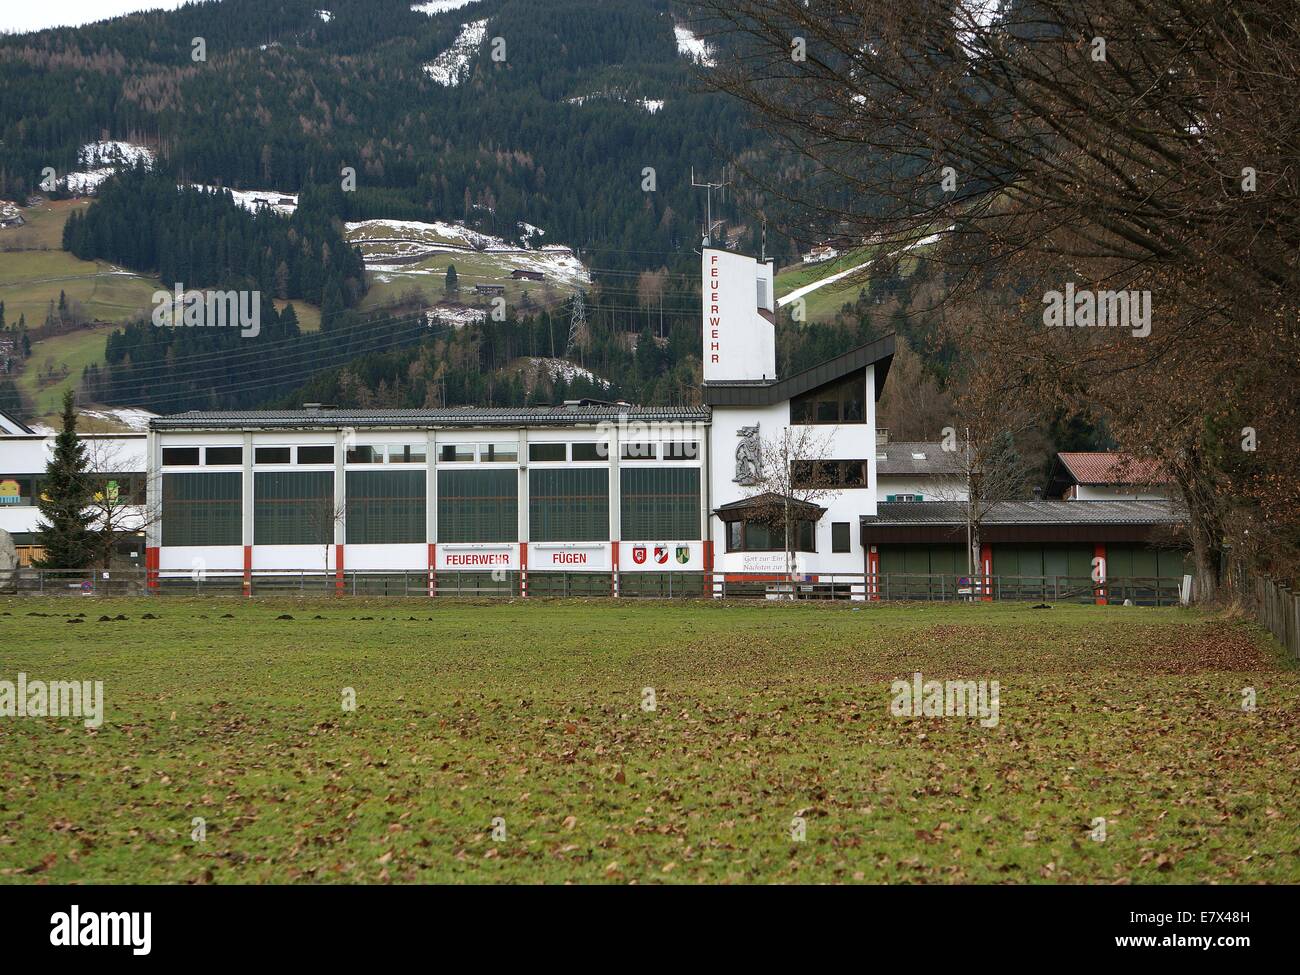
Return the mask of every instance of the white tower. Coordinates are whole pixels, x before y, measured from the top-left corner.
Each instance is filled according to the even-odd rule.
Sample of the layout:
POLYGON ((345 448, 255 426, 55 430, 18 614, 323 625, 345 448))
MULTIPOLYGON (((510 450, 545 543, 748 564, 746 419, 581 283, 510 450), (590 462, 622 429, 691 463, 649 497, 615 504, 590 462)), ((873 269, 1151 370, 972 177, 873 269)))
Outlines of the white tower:
POLYGON ((775 380, 774 271, 773 261, 760 262, 750 257, 707 246, 702 252, 702 312, 704 382, 759 382, 775 380))

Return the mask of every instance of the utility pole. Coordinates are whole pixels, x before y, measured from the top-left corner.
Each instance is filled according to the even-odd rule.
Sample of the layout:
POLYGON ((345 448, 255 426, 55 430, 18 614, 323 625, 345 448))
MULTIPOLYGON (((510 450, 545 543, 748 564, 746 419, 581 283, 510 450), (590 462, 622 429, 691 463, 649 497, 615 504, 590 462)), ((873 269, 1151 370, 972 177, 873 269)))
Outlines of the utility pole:
POLYGON ((710 181, 700 182, 696 181, 693 166, 691 172, 692 187, 706 188, 707 225, 702 244, 706 247, 710 246, 710 242, 714 226, 711 206, 712 192, 716 189, 720 190, 729 184, 729 180, 715 183, 710 181))
POLYGON ((571 320, 569 334, 565 352, 565 358, 571 357, 581 334, 585 330, 587 325, 585 307, 584 294, 580 289, 574 295, 571 313, 571 320))

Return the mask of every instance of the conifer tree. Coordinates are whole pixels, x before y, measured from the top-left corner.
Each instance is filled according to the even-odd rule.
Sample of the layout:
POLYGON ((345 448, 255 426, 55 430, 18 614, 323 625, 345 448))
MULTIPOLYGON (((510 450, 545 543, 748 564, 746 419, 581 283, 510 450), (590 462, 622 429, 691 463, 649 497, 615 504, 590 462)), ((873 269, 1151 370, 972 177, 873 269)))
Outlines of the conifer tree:
POLYGON ((86 447, 76 432, 76 416, 73 393, 68 389, 63 398, 62 431, 56 436, 54 449, 47 466, 38 504, 41 520, 37 534, 37 542, 45 551, 38 567, 52 569, 80 569, 90 565, 94 557, 95 534, 92 523, 94 517, 90 509, 93 488, 86 461, 86 447))

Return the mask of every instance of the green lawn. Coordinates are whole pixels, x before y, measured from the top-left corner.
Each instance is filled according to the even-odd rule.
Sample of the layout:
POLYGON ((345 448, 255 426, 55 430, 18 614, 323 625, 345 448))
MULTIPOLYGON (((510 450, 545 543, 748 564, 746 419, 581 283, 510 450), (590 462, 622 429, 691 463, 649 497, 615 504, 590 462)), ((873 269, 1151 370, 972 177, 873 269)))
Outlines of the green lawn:
POLYGON ((102 679, 107 701, 102 728, 88 731, 77 718, 0 718, 0 880, 12 882, 499 881, 544 882, 1297 882, 1300 878, 1296 824, 1300 811, 1300 677, 1250 625, 1193 611, 1085 606, 820 606, 582 602, 320 601, 0 599, 0 679, 102 679), (890 682, 919 672, 927 678, 999 681, 1000 719, 893 717, 890 682), (1242 710, 1242 688, 1255 688, 1258 710, 1242 710), (1105 842, 1089 839, 1096 818, 1107 819, 1105 842), (206 840, 191 840, 194 816, 206 820, 206 840), (656 710, 641 709, 644 687, 655 688, 656 710), (356 711, 342 709, 344 688, 356 691, 356 711), (794 816, 805 822, 804 841, 791 840, 794 816), (494 817, 504 819, 505 839, 492 837, 494 817))

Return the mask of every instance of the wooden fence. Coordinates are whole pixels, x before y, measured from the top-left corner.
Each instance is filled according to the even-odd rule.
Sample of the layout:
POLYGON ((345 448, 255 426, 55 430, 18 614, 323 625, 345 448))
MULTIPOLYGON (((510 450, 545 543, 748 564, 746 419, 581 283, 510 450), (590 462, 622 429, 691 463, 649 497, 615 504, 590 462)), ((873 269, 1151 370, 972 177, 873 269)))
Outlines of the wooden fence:
POLYGON ((1266 577, 1255 577, 1253 591, 1253 608, 1257 619, 1284 647, 1293 661, 1300 662, 1300 596, 1266 577))

